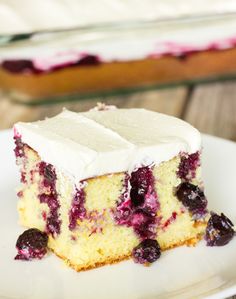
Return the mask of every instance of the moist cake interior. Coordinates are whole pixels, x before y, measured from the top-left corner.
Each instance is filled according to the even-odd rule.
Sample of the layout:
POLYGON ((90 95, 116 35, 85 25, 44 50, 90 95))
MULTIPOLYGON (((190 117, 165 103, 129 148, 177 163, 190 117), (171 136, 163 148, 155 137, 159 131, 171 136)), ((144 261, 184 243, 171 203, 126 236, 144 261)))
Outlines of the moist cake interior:
MULTIPOLYGON (((203 186, 201 178, 201 149, 199 133, 189 125, 176 119, 140 109, 125 111, 95 111, 85 114, 80 118, 81 114, 65 112, 70 116, 66 122, 77 123, 83 129, 84 117, 91 120, 90 125, 91 130, 96 126, 94 122, 99 123, 99 128, 95 130, 98 137, 100 133, 99 129, 104 130, 103 140, 113 138, 110 144, 95 145, 104 155, 93 157, 95 165, 100 165, 104 172, 90 177, 84 172, 91 173, 95 170, 87 165, 80 164, 82 172, 75 167, 81 158, 79 154, 83 153, 85 144, 94 150, 96 139, 92 141, 89 132, 89 128, 80 144, 75 145, 76 133, 68 131, 69 126, 58 132, 59 125, 58 118, 51 121, 50 128, 46 133, 45 126, 49 124, 50 120, 29 124, 19 124, 15 126, 15 152, 21 175, 21 185, 18 191, 18 208, 21 224, 26 227, 35 228, 48 234, 48 247, 68 264, 78 271, 84 270, 119 261, 133 257, 136 262, 147 264, 155 260, 158 254, 154 255, 145 250, 156 240, 156 247, 164 250, 185 244, 194 245, 201 239, 205 231, 208 217, 207 201, 203 192, 203 186), (144 152, 159 152, 161 145, 150 147, 153 138, 142 133, 145 140, 143 149, 141 139, 137 132, 142 124, 138 122, 145 116, 149 116, 150 124, 157 118, 161 120, 163 135, 158 137, 165 146, 163 153, 165 157, 162 161, 153 159, 141 159, 141 163, 134 166, 129 160, 133 151, 139 151, 138 158, 144 152), (63 152, 59 146, 50 142, 51 135, 58 139, 60 133, 64 141, 68 143, 63 152), (121 159, 123 166, 127 163, 133 167, 118 171, 120 166, 118 157, 122 153, 117 148, 119 144, 126 148, 121 159), (71 153, 72 142, 79 159, 69 166, 70 159, 65 156, 71 153), (46 151, 52 162, 62 154, 68 163, 60 164, 52 163, 44 157, 46 151), (123 115, 135 118, 131 121, 124 119, 123 115), (125 123, 129 123, 130 130, 124 129, 125 123), (42 144, 42 134, 48 143, 42 144), (116 117, 109 123, 111 114, 116 117), (148 252, 145 257, 140 251, 148 252), (74 177, 70 171, 75 170, 74 177), (113 137, 108 137, 112 131, 113 137), (60 167, 67 165, 67 169, 60 167), (103 160, 107 158, 108 164, 103 160), (113 161, 114 165, 109 165, 113 161)), ((144 123, 143 131, 147 130, 149 123, 144 123)))

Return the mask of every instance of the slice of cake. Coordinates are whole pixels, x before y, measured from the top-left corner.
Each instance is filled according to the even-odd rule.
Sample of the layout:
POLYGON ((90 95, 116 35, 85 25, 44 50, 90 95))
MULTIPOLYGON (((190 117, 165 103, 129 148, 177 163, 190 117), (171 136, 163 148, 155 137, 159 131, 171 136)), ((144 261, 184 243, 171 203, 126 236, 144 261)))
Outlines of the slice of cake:
POLYGON ((103 111, 91 111, 84 113, 71 112, 66 110, 52 118, 32 123, 19 123, 15 125, 15 152, 20 170, 22 183, 18 193, 18 208, 21 224, 31 229, 29 235, 21 237, 18 243, 18 259, 42 258, 43 246, 48 239, 48 247, 68 264, 78 271, 124 260, 132 256, 136 262, 147 264, 159 259, 160 251, 185 244, 193 245, 201 239, 204 234, 209 216, 206 208, 207 204, 201 179, 201 136, 197 130, 180 119, 142 109, 114 109, 103 111), (29 245, 37 236, 41 236, 32 255, 28 247, 22 245, 25 237, 29 245))

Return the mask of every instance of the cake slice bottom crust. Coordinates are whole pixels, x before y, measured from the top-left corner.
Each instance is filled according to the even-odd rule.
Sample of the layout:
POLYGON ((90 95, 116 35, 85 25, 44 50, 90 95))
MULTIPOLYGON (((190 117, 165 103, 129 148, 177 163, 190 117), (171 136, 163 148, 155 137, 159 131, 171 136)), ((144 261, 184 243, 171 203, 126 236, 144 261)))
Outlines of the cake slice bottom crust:
MULTIPOLYGON (((122 256, 114 258, 108 259, 104 262, 99 262, 92 264, 85 265, 81 267, 77 265, 72 263, 65 257, 59 254, 54 250, 50 249, 53 253, 65 262, 69 267, 73 268, 76 272, 91 270, 95 268, 101 267, 106 265, 110 265, 118 263, 122 261, 128 260, 132 258, 132 253, 122 256)), ((166 247, 162 248, 162 251, 166 251, 178 247, 186 245, 186 246, 190 247, 194 247, 202 238, 202 234, 200 234, 195 237, 183 241, 175 244, 172 244, 168 247, 166 247)))

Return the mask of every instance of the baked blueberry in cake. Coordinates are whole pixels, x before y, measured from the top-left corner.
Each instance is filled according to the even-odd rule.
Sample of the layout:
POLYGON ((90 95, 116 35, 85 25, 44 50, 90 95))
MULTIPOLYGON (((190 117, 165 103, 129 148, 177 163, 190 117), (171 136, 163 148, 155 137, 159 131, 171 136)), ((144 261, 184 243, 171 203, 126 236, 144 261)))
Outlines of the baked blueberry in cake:
POLYGON ((47 249, 48 235, 45 233, 37 229, 31 228, 22 233, 19 237, 17 241, 16 246, 18 253, 15 258, 15 259, 26 260, 31 260, 36 258, 39 259, 43 258, 46 253, 47 253, 47 249))
POLYGON ((34 230, 23 234, 17 242, 18 255, 17 259, 41 258, 46 252, 47 247, 77 271, 84 270, 116 262, 133 257, 135 262, 147 265, 156 261, 164 250, 185 244, 194 245, 205 235, 209 246, 222 245, 228 243, 234 235, 234 228, 229 219, 223 215, 209 214, 201 176, 201 137, 199 132, 189 124, 179 119, 143 109, 106 109, 102 111, 95 110, 83 113, 70 112, 66 110, 52 118, 32 123, 17 123, 14 128, 15 132, 15 153, 21 176, 21 184, 18 194, 18 209, 21 225, 34 230))

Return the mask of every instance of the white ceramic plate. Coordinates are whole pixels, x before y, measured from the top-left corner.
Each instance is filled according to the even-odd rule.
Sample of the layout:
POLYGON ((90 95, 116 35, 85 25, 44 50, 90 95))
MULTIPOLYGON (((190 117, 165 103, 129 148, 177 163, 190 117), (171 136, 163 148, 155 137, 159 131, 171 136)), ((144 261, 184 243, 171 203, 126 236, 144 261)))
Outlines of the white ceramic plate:
MULTIPOLYGON (((15 189, 18 183, 18 172, 14 163, 13 146, 11 131, 0 132, 0 263, 0 298, 60 299, 64 298, 97 299, 157 299, 224 298, 236 294, 236 237, 231 243, 224 247, 212 248, 206 247, 204 241, 194 248, 183 247, 168 251, 163 253, 159 261, 147 268, 129 261, 85 272, 77 273, 64 265, 60 259, 51 254, 41 261, 26 262, 14 261, 15 252, 15 244, 18 234, 24 230, 17 225, 16 200, 15 189)), ((231 142, 209 136, 203 136, 204 151, 203 158, 203 168, 207 195, 210 203, 210 208, 218 212, 222 211, 236 223, 236 144, 231 142)))

